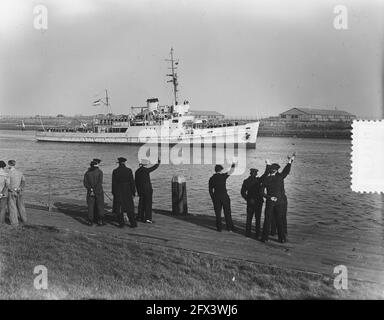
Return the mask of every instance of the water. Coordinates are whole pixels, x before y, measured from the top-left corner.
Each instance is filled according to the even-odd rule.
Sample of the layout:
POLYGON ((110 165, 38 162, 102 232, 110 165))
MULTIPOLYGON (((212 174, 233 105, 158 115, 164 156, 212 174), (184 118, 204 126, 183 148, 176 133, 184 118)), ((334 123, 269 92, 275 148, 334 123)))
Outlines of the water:
MULTIPOLYGON (((247 167, 256 167, 262 172, 265 166, 264 162, 266 158, 274 162, 285 163, 287 154, 295 151, 297 155, 290 174, 286 180, 286 190, 289 202, 288 224, 304 229, 315 226, 328 229, 333 232, 356 233, 363 235, 368 231, 382 237, 383 223, 382 205, 383 201, 382 195, 353 193, 350 188, 350 161, 351 143, 347 140, 307 139, 267 137, 260 137, 257 142, 257 150, 247 150, 247 167)), ((16 159, 19 168, 23 170, 27 178, 27 191, 46 196, 48 190, 47 175, 53 175, 52 183, 54 195, 83 200, 86 193, 82 185, 82 177, 91 159, 96 157, 103 160, 105 191, 111 191, 111 174, 116 165, 116 157, 123 156, 128 159, 127 165, 135 170, 138 166, 137 159, 138 146, 53 143, 35 142, 34 132, 0 131, 0 160, 16 159)), ((154 208, 170 210, 171 206, 171 178, 175 173, 186 176, 189 209, 190 213, 214 215, 208 191, 208 180, 213 172, 213 165, 164 165, 151 174, 154 191, 154 208)), ((240 195, 241 182, 248 176, 248 171, 242 175, 229 177, 227 185, 232 203, 233 216, 237 220, 245 221, 245 204, 240 195)))

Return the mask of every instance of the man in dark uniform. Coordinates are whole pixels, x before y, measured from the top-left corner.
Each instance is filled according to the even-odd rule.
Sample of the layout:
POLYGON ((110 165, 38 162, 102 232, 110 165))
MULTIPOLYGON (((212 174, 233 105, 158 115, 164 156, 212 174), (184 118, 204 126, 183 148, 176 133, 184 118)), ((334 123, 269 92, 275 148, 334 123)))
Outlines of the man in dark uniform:
POLYGON ((264 196, 267 200, 266 203, 265 216, 263 228, 262 242, 268 241, 268 239, 271 227, 271 220, 272 215, 276 224, 278 235, 278 240, 282 243, 286 242, 286 238, 283 227, 284 193, 284 180, 289 173, 294 156, 290 158, 287 164, 280 174, 279 170, 280 166, 276 163, 274 163, 269 166, 269 175, 264 178, 262 185, 263 191, 265 188, 264 196))
POLYGON ((86 173, 85 173, 83 182, 84 186, 87 190, 87 197, 86 197, 88 208, 88 225, 92 226, 96 219, 98 225, 104 225, 103 218, 104 220, 104 193, 102 183, 103 185, 103 172, 97 167, 97 163, 95 161, 91 161, 90 166, 86 173))
POLYGON ((116 202, 119 224, 122 229, 125 226, 126 220, 129 220, 130 226, 134 228, 138 226, 134 217, 134 203, 133 198, 136 193, 135 184, 132 171, 131 169, 126 167, 125 163, 128 159, 121 157, 118 160, 119 167, 114 170, 112 174, 112 193, 116 202))
MULTIPOLYGON (((283 183, 283 188, 282 207, 282 217, 283 231, 285 234, 286 239, 288 235, 287 228, 287 214, 288 204, 287 195, 286 197, 284 182, 283 183)), ((271 220, 271 229, 270 233, 273 237, 276 233, 277 225, 272 215, 271 220)), ((292 165, 292 163, 295 157, 295 152, 290 158, 288 155, 288 160, 289 160, 292 165)), ((290 168, 292 167, 289 167, 288 174, 290 173, 290 168)))
POLYGON ((260 223, 263 204, 263 198, 262 179, 266 176, 267 170, 265 172, 261 177, 257 177, 258 169, 251 168, 249 177, 243 181, 241 192, 242 197, 247 201, 247 210, 246 229, 245 233, 246 237, 251 237, 251 228, 253 217, 255 215, 256 237, 257 240, 260 236, 260 223))
POLYGON ((144 222, 148 223, 152 223, 152 204, 153 190, 150 178, 150 173, 157 169, 161 163, 159 158, 158 163, 149 168, 147 167, 150 161, 143 159, 140 163, 138 168, 135 173, 135 177, 136 187, 138 194, 139 198, 138 211, 138 220, 144 222))
POLYGON ((213 204, 215 212, 216 218, 216 223, 217 231, 221 232, 222 230, 221 211, 224 210, 224 214, 226 222, 226 226, 228 231, 234 231, 234 227, 231 215, 230 199, 227 192, 226 185, 226 181, 228 177, 232 174, 235 168, 235 164, 233 163, 230 170, 225 173, 222 172, 224 168, 220 165, 215 165, 215 173, 209 180, 209 193, 211 197, 213 204))

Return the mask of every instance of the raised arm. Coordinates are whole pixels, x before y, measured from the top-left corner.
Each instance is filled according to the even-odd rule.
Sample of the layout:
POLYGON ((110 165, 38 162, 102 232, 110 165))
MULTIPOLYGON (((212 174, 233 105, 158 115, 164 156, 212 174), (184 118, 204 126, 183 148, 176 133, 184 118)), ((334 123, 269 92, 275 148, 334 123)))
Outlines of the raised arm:
POLYGON ((262 176, 260 176, 261 181, 262 180, 268 175, 270 171, 270 167, 271 165, 270 160, 267 159, 265 162, 266 164, 265 170, 262 176))
POLYGON ((235 169, 236 164, 234 163, 233 162, 230 168, 226 173, 228 176, 233 174, 233 173, 235 169))
POLYGON ((291 168, 291 165, 295 157, 295 154, 294 154, 290 157, 288 157, 288 162, 287 164, 282 171, 281 175, 284 180, 290 172, 291 168))
POLYGON ((159 167, 160 163, 160 159, 159 159, 157 164, 153 165, 152 167, 148 168, 148 171, 151 172, 155 170, 159 167))

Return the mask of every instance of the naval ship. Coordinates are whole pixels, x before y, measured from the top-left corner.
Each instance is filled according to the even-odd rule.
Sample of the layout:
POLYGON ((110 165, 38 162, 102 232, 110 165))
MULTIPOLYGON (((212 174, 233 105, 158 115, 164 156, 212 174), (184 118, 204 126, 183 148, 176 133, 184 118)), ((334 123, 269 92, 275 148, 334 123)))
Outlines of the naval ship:
MULTIPOLYGON (((169 64, 170 73, 167 74, 168 82, 172 83, 174 101, 172 105, 160 105, 157 98, 148 99, 145 107, 131 107, 131 112, 127 115, 115 116, 110 113, 102 117, 95 117, 91 124, 82 123, 76 128, 45 128, 42 122, 42 130, 36 131, 36 140, 41 141, 87 143, 127 144, 138 145, 147 144, 170 145, 183 144, 206 146, 232 146, 237 147, 244 146, 252 149, 256 147, 256 142, 259 125, 259 121, 243 124, 222 120, 197 119, 190 110, 190 103, 186 100, 179 105, 178 98, 178 81, 177 68, 180 60, 174 58, 173 47, 170 52, 170 59, 165 59, 169 64)), ((107 89, 105 97, 93 103, 103 103, 106 107, 110 106, 107 89)))

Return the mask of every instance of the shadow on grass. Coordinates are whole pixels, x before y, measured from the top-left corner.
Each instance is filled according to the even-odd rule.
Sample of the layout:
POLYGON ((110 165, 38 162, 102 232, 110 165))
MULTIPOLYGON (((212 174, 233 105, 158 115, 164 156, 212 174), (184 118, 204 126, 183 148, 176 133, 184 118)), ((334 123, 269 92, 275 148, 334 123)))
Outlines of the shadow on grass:
MULTIPOLYGON (((194 224, 201 227, 204 227, 213 231, 217 232, 216 225, 216 220, 214 216, 202 215, 190 215, 192 214, 184 215, 173 215, 170 211, 153 209, 155 213, 167 216, 178 220, 185 221, 189 223, 194 224)), ((245 236, 245 223, 237 222, 239 221, 234 221, 235 229, 235 233, 245 236)), ((223 230, 226 230, 226 226, 224 218, 222 218, 223 230)))
MULTIPOLYGON (((73 204, 61 202, 57 202, 54 204, 58 211, 63 214, 70 217, 80 223, 88 226, 88 214, 87 207, 76 204, 73 204)), ((117 217, 113 214, 106 214, 105 212, 104 217, 104 221, 105 223, 113 226, 118 227, 119 225, 117 221, 117 217)))
MULTIPOLYGON (((217 233, 216 224, 216 220, 214 216, 202 215, 190 215, 192 214, 184 215, 173 215, 170 211, 154 209, 153 211, 158 214, 164 215, 175 219, 183 221, 202 227, 209 229, 217 233)), ((235 231, 233 232, 245 237, 245 223, 238 221, 234 221, 235 231)), ((269 239, 270 244, 275 243, 280 245, 279 240, 278 242, 277 236, 270 236, 269 239)), ((255 231, 254 233, 255 228, 253 223, 252 228, 252 233, 251 238, 257 242, 255 231)), ((223 233, 226 229, 226 225, 224 217, 222 219, 223 233)), ((262 227, 261 230, 262 232, 262 227)))

